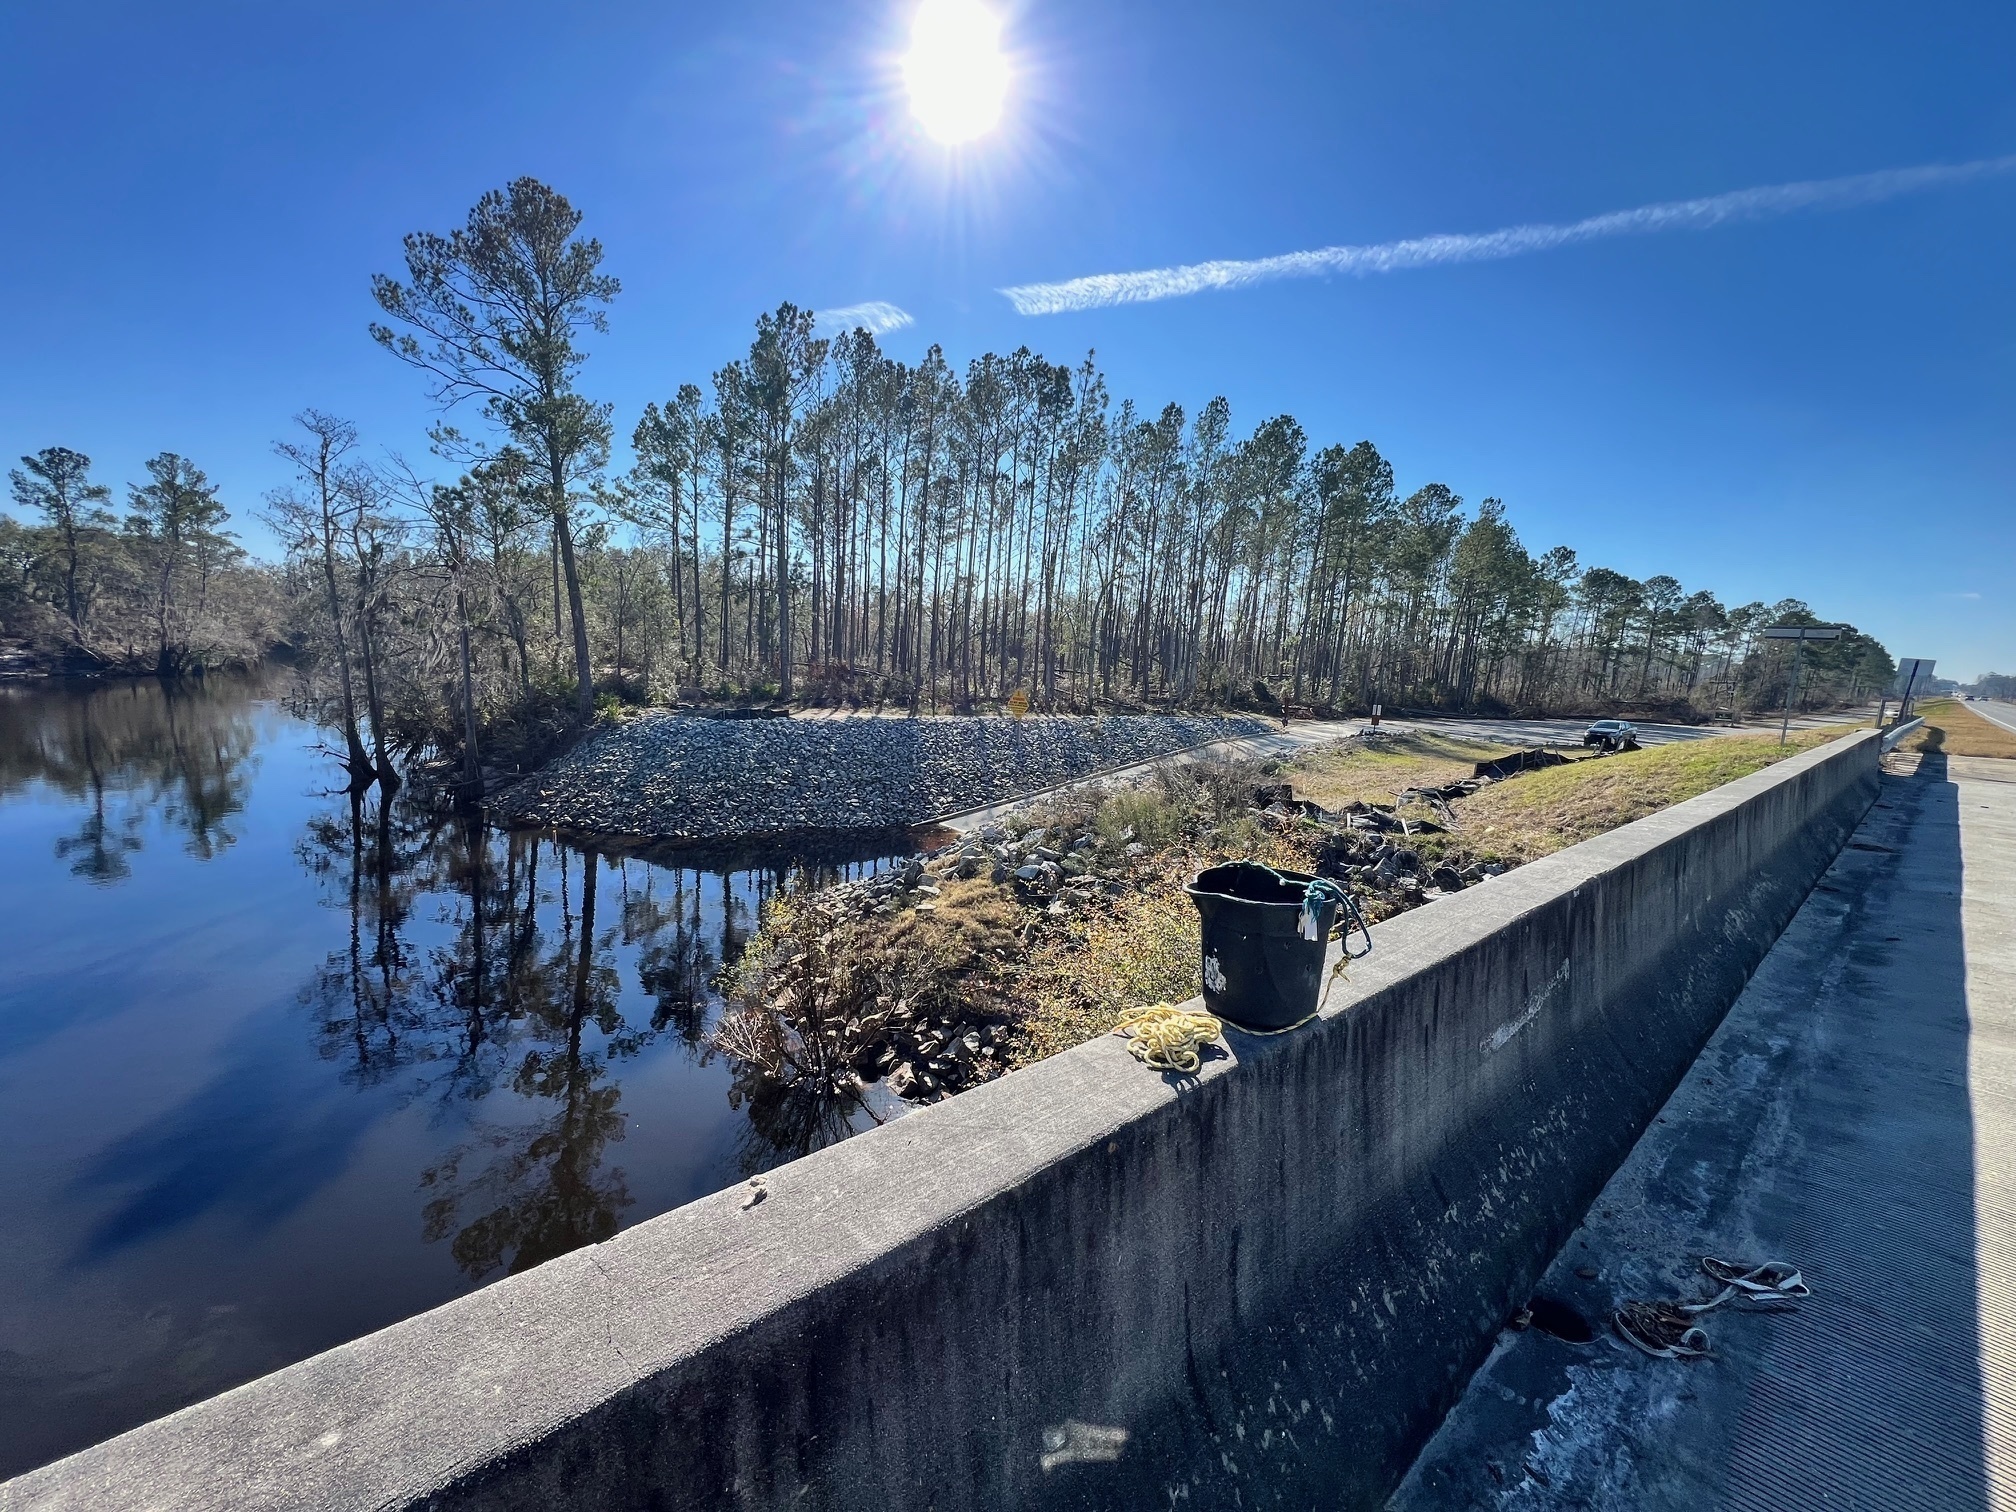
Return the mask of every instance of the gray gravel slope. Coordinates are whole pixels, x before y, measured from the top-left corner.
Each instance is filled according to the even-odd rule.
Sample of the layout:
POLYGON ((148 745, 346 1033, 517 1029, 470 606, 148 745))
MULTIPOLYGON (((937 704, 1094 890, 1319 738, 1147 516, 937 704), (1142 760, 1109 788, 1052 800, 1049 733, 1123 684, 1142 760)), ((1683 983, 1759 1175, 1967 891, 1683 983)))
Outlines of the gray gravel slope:
POLYGON ((1109 767, 1164 756, 1203 743, 1265 732, 1270 722, 1252 717, 1151 716, 805 720, 722 720, 660 712, 598 731, 565 756, 497 797, 490 811, 502 823, 543 825, 655 840, 716 840, 811 831, 837 832, 906 826, 1081 778, 1109 767))

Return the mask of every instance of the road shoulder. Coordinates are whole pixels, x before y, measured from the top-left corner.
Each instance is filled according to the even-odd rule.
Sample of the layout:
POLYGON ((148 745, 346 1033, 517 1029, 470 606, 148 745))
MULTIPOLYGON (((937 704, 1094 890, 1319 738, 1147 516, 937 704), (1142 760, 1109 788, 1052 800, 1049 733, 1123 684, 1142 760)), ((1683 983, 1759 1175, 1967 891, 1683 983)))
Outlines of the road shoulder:
POLYGON ((1969 1509, 2002 1504, 2016 1460, 2007 1432, 2016 1350, 2016 1158, 2016 764, 1929 757, 1913 775, 1888 775, 1879 802, 1766 960, 1702 1056, 1545 1276, 1537 1294, 1564 1303, 1592 1326, 1589 1343, 1509 1328, 1392 1502, 1405 1512, 1463 1507, 1738 1508, 1852 1507, 1969 1509), (1608 1320, 1625 1300, 1704 1299, 1715 1291, 1698 1266, 1703 1255, 1798 1264, 1815 1293, 1796 1313, 1716 1311, 1703 1316, 1714 1353, 1691 1363, 1648 1358, 1616 1339, 1608 1320))

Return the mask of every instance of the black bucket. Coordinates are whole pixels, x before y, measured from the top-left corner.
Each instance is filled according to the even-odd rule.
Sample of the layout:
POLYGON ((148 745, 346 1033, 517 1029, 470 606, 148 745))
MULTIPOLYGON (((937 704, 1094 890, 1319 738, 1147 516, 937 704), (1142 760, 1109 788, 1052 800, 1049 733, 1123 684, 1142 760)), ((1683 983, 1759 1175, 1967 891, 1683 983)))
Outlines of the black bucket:
POLYGON ((1302 927, 1305 891, 1312 878, 1294 872, 1279 872, 1254 862, 1240 861, 1204 869, 1185 887, 1201 914, 1203 998, 1208 1012, 1236 1026, 1258 1030, 1286 1029, 1316 1012, 1328 940, 1339 913, 1339 903, 1327 894, 1316 899, 1316 939, 1306 939, 1302 927))

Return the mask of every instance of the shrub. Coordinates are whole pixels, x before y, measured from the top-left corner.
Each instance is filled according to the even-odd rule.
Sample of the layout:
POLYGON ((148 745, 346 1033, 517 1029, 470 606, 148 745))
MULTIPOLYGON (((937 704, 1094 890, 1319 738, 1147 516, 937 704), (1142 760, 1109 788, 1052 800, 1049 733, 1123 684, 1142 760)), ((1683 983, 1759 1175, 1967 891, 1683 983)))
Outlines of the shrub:
POLYGON ((1110 795, 1100 806, 1094 820, 1094 826, 1102 841, 1117 847, 1134 840, 1156 851, 1172 843, 1182 832, 1185 814, 1166 792, 1157 789, 1128 789, 1110 795))

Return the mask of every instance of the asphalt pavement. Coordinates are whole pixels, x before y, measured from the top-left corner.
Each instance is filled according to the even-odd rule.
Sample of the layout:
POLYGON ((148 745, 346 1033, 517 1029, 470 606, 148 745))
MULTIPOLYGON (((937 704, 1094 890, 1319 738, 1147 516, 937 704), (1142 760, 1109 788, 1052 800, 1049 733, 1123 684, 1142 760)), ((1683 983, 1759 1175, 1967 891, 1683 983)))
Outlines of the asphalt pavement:
MULTIPOLYGON (((1369 720, 1294 721, 1276 731, 1210 743, 1165 757, 1094 774, 1066 786, 1125 781, 1162 765, 1208 759, 1263 759, 1288 757, 1362 735, 1371 727, 1369 720)), ((1393 733, 1425 731, 1483 743, 1516 746, 1581 746, 1589 719, 1511 719, 1403 717, 1383 719, 1378 728, 1393 733)), ((1773 724, 1705 725, 1641 724, 1637 726, 1639 743, 1647 746, 1779 729, 1773 724)), ((1054 789, 1043 790, 977 809, 937 818, 936 825, 963 833, 997 822, 1054 789)), ((1791 720, 1791 729, 1804 729, 1863 723, 1873 717, 1874 709, 1803 717, 1791 720)))
MULTIPOLYGON (((1382 727, 1396 730, 1419 729, 1470 739, 1528 745, 1579 745, 1591 721, 1584 719, 1505 719, 1412 717, 1382 720, 1382 727)), ((1759 719, 1738 724, 1687 725, 1654 723, 1637 723, 1638 739, 1643 746, 1712 738, 1729 734, 1779 729, 1780 721, 1759 719)), ((1859 711, 1797 717, 1790 721, 1790 728, 1800 730, 1858 723, 1872 719, 1874 708, 1859 711)))
POLYGON ((1970 710, 2016 734, 2016 703, 1987 700, 1980 700, 1968 705, 1970 710))
POLYGON ((1528 1327, 1508 1329, 1391 1504, 1393 1512, 1483 1508, 1783 1512, 1818 1508, 1979 1512, 2016 1507, 2016 760, 1891 756, 1876 805, 1761 966, 1696 1064, 1542 1279, 1528 1327), (1615 1336, 1610 1319, 1626 1301, 1700 1303, 1716 1296, 1701 1258, 1797 1266, 1812 1294, 1793 1310, 1755 1311, 1728 1302, 1696 1315, 1709 1349, 1700 1359, 1650 1359, 1615 1336))

